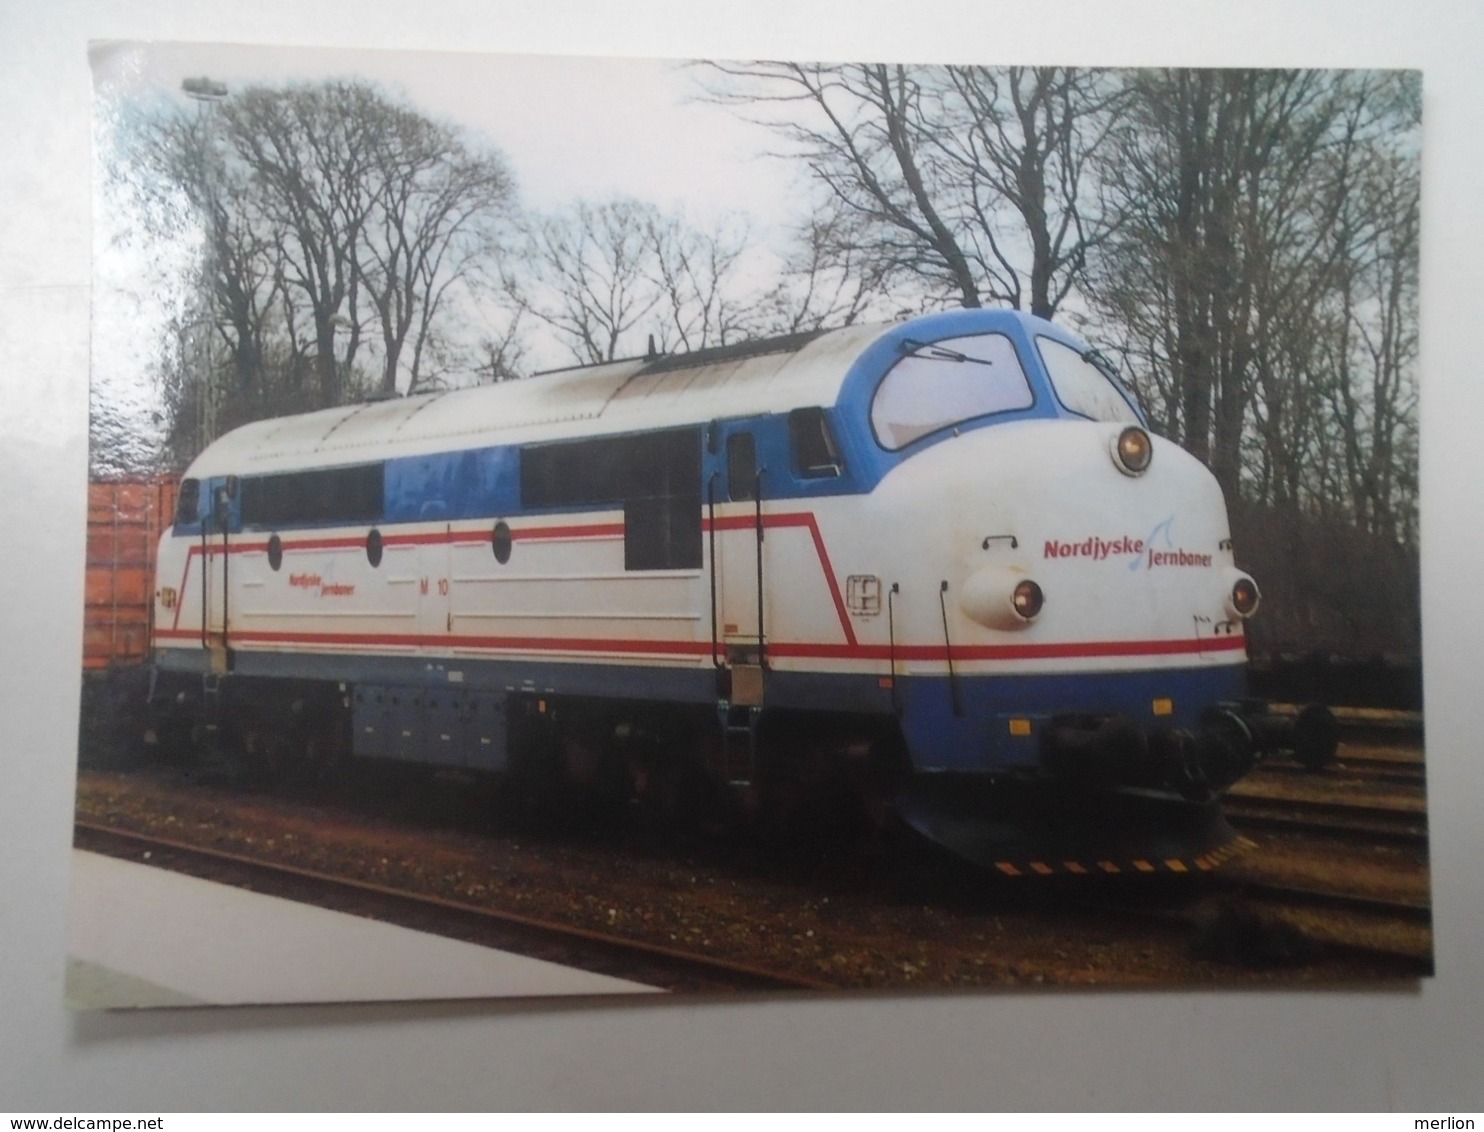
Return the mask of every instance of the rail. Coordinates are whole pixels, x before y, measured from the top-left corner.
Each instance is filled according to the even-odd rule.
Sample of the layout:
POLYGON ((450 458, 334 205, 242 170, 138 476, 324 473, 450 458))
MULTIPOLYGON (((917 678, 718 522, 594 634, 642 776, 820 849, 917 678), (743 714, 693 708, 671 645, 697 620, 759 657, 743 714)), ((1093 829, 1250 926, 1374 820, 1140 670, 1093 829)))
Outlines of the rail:
POLYGON ((93 847, 102 853, 123 846, 131 858, 139 848, 170 853, 187 863, 193 860, 246 873, 248 884, 258 889, 264 881, 294 883, 359 899, 374 898, 380 911, 409 911, 414 922, 426 925, 430 912, 469 925, 495 927, 516 933, 514 944, 538 942, 577 948, 590 963, 610 969, 616 960, 632 978, 638 966, 639 981, 663 980, 669 983, 662 989, 746 990, 834 990, 828 983, 532 917, 235 853, 127 830, 80 819, 73 823, 79 848, 93 847))

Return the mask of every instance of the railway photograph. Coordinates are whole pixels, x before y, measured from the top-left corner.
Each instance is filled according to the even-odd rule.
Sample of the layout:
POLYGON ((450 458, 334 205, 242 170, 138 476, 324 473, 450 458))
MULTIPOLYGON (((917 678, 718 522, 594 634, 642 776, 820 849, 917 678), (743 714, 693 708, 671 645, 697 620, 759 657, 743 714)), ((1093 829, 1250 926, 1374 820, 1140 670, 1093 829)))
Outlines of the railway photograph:
POLYGON ((1418 529, 1419 254, 1422 81, 1419 72, 585 59, 126 43, 94 46, 92 364, 85 629, 66 998, 77 1009, 292 1002, 926 989, 1406 986, 1433 974, 1418 529))

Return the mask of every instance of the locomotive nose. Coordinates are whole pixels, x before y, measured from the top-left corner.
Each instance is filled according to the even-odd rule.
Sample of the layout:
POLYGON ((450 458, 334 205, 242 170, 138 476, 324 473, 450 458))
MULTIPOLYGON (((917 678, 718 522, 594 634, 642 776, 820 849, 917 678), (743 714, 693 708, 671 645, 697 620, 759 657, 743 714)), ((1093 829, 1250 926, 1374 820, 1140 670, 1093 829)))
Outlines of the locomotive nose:
MULTIPOLYGON (((1240 640, 1240 625, 1257 613, 1262 597, 1256 580, 1236 566, 1220 487, 1207 467, 1173 443, 1150 435, 1142 426, 1081 421, 1060 421, 1023 433, 1014 456, 1039 470, 1039 479, 1019 481, 1012 503, 989 502, 1008 518, 1000 526, 1021 536, 1022 578, 1033 580, 1052 606, 1035 624, 1072 633, 1097 631, 1110 639, 1169 640, 1192 636, 1240 640)), ((994 579, 973 577, 974 593, 965 595, 964 614, 988 628, 1024 627, 1004 611, 1001 596, 1009 592, 1003 563, 992 563, 1002 571, 994 579)))

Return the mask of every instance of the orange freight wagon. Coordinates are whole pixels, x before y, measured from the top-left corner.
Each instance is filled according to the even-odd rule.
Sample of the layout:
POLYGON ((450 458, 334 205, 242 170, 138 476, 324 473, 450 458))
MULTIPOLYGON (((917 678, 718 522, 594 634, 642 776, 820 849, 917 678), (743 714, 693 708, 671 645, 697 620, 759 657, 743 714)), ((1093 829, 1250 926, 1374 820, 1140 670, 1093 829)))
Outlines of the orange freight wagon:
POLYGON ((174 476, 93 481, 89 486, 85 605, 84 670, 96 670, 144 661, 148 655, 153 604, 153 567, 160 533, 172 522, 177 486, 174 476))

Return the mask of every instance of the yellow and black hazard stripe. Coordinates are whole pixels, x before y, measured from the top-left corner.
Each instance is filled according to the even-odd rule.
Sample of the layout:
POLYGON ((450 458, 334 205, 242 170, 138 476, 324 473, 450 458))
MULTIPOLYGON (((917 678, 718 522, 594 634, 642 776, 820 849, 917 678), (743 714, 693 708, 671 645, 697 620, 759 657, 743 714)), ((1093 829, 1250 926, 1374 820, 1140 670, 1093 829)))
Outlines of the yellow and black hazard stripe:
POLYGON ((1179 874, 1209 872, 1231 858, 1256 848, 1256 843, 1245 837, 1239 837, 1200 857, 1151 859, 1146 858, 1048 861, 996 861, 993 866, 1001 874, 1011 877, 1065 875, 1104 875, 1179 874))

